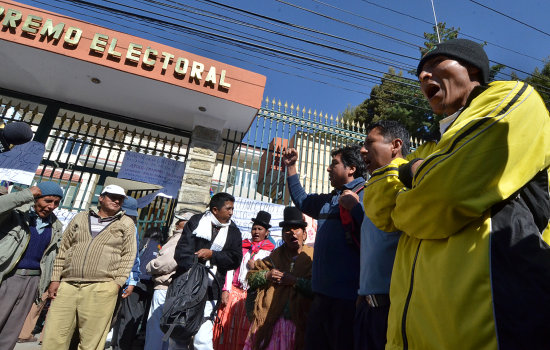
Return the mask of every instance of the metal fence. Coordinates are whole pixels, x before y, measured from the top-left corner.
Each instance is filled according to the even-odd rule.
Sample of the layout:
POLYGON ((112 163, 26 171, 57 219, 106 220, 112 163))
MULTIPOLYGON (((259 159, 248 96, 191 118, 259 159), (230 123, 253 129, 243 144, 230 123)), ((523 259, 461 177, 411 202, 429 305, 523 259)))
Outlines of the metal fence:
MULTIPOLYGON (((230 132, 224 133, 224 152, 218 153, 218 166, 214 177, 213 192, 226 191, 236 196, 263 201, 288 205, 291 201, 286 185, 286 170, 282 161, 282 150, 288 147, 296 148, 299 156, 297 166, 301 181, 306 191, 314 193, 326 193, 332 190, 328 177, 327 169, 331 161, 330 152, 334 149, 353 144, 362 144, 366 136, 365 126, 314 110, 266 98, 262 107, 241 142, 237 143, 238 137, 233 137, 233 141, 229 140, 230 132)), ((411 140, 411 145, 416 148, 422 140, 411 140)))
MULTIPOLYGON (((43 160, 35 176, 35 182, 47 179, 58 182, 64 189, 65 195, 60 207, 65 210, 75 212, 94 206, 103 187, 116 177, 126 151, 132 151, 165 157, 182 162, 186 162, 191 131, 177 130, 120 116, 0 89, 0 116, 4 122, 19 120, 29 123, 35 133, 34 139, 47 145, 43 160)), ((211 187, 211 194, 223 191, 240 197, 287 205, 291 202, 286 186, 286 171, 281 156, 284 148, 295 147, 299 155, 297 166, 302 184, 307 192, 324 193, 332 191, 326 170, 331 162, 330 151, 349 144, 361 144, 366 137, 364 127, 321 112, 266 98, 262 106, 247 132, 223 130, 211 187)), ((139 227, 141 233, 151 226, 166 229, 171 221, 176 200, 158 196, 151 204, 139 211, 139 227)), ((131 188, 129 194, 137 199, 159 188, 147 184, 131 188)), ((414 148, 420 140, 410 140, 414 148)))
MULTIPOLYGON (((48 180, 57 182, 64 190, 64 197, 60 205, 61 210, 77 212, 97 205, 99 195, 105 185, 115 181, 126 151, 133 151, 153 155, 157 155, 184 162, 186 159, 190 133, 186 131, 175 131, 152 124, 145 124, 136 120, 57 102, 0 90, 0 115, 3 122, 24 121, 30 125, 35 134, 34 140, 45 143, 45 152, 42 162, 37 171, 33 183, 48 180)), ((177 200, 157 196, 152 203, 139 210, 138 229, 142 233, 149 228, 163 229, 170 220, 177 200)), ((159 189, 153 185, 130 183, 129 195, 139 198, 159 189)), ((16 184, 15 187, 26 187, 16 184)))

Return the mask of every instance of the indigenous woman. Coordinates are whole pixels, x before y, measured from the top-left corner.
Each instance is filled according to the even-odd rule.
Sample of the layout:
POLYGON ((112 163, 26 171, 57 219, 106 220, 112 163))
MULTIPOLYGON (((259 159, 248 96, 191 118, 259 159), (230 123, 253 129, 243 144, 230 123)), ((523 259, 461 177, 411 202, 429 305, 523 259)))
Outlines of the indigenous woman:
POLYGON ((218 312, 218 316, 221 322, 216 324, 214 330, 214 348, 217 350, 242 350, 246 339, 250 324, 246 315, 245 302, 247 294, 248 285, 246 278, 249 269, 253 268, 255 260, 262 259, 268 256, 275 247, 268 238, 269 232, 271 215, 267 212, 263 211, 258 211, 256 218, 252 218, 253 225, 251 231, 252 239, 246 239, 242 241, 243 255, 243 259, 238 269, 227 273, 226 281, 223 289, 221 302, 222 306, 218 312))
POLYGON ((280 222, 284 244, 280 247, 274 250, 270 256, 261 260, 256 260, 255 267, 248 273, 248 281, 251 288, 257 288, 257 296, 255 302, 252 322, 244 350, 280 350, 303 349, 304 345, 305 328, 307 315, 313 294, 311 290, 311 276, 313 249, 303 245, 307 235, 305 229, 307 225, 301 212, 296 207, 287 207, 284 211, 284 221, 280 222))

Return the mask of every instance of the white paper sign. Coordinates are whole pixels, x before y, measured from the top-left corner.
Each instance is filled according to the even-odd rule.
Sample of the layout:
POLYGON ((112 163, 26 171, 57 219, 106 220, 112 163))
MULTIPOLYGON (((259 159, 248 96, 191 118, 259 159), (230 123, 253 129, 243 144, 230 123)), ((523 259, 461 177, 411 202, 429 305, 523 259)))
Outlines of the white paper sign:
POLYGON ((8 181, 27 185, 31 185, 33 179, 44 154, 45 148, 44 144, 35 141, 31 141, 21 145, 16 145, 9 151, 0 153, 0 180, 8 181))
POLYGON ((59 220, 60 220, 63 225, 63 231, 64 231, 70 222, 78 212, 70 211, 66 209, 62 208, 58 208, 54 210, 54 213, 59 220))
POLYGON ((138 199, 138 207, 142 208, 149 204, 157 195, 162 195, 169 198, 177 197, 181 184, 185 170, 185 163, 158 156, 147 155, 134 152, 126 152, 122 165, 117 177, 137 181, 163 186, 163 188, 148 195, 138 199))

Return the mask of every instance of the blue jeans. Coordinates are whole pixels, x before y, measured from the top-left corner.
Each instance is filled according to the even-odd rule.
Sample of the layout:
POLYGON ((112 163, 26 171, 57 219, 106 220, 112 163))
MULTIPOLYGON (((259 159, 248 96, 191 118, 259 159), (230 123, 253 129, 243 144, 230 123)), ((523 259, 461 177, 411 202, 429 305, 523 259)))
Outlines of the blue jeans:
POLYGON ((165 301, 167 290, 154 290, 153 298, 152 299, 147 321, 145 345, 144 350, 168 350, 168 342, 163 342, 162 339, 164 335, 160 328, 160 319, 162 315, 163 310, 163 306, 165 301))

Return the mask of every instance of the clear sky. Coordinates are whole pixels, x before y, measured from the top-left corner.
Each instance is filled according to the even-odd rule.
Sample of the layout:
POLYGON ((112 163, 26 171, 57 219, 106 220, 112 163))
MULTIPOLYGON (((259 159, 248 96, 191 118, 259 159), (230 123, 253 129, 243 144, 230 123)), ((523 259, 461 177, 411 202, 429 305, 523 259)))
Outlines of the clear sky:
MULTIPOLYGON (((368 97, 371 87, 380 82, 380 77, 391 65, 413 79, 406 71, 416 67, 419 55, 418 47, 423 44, 422 33, 432 31, 434 19, 430 0, 240 0, 215 2, 206 0, 20 0, 20 2, 161 43, 265 75, 267 80, 264 96, 335 115, 349 105, 355 106, 368 97), (95 4, 136 14, 137 18, 88 5, 95 4)), ((460 28, 460 37, 487 42, 486 50, 491 61, 508 65, 521 76, 543 66, 543 62, 550 54, 550 1, 472 0, 434 1, 438 21, 460 28)), ((507 75, 499 75, 498 79, 506 79, 507 75)))

